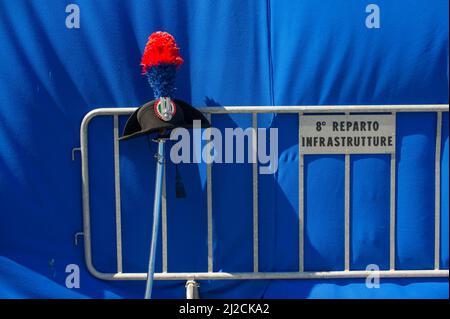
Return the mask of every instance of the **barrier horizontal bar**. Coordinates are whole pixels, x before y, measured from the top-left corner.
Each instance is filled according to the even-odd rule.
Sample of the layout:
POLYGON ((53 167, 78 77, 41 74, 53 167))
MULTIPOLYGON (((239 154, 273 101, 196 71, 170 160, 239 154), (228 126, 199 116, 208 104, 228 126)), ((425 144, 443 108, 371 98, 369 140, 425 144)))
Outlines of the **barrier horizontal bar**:
MULTIPOLYGON (((378 274, 382 278, 414 278, 437 277, 449 277, 449 270, 443 270, 381 270, 379 271, 334 271, 312 272, 269 272, 265 273, 261 272, 257 273, 250 272, 238 273, 216 272, 180 273, 155 273, 154 278, 156 280, 245 280, 305 279, 334 279, 365 278, 378 274)), ((96 273, 97 278, 105 280, 146 280, 148 274, 144 273, 96 273)))
MULTIPOLYGON (((419 104, 417 105, 339 105, 297 106, 232 106, 210 107, 199 107, 198 109, 202 112, 212 114, 243 113, 296 113, 300 112, 305 113, 329 113, 352 112, 449 112, 449 104, 419 104)), ((93 110, 86 115, 85 119, 98 115, 127 115, 138 109, 135 107, 128 107, 126 108, 101 108, 93 110)))

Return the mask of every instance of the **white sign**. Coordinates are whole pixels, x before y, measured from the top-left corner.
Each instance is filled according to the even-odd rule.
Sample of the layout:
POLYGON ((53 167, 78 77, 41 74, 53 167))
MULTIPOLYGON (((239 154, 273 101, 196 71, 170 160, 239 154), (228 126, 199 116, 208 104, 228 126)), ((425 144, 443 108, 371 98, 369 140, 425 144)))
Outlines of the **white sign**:
POLYGON ((395 150, 395 138, 396 126, 395 115, 317 115, 302 115, 300 118, 300 154, 307 154, 378 154, 393 153, 395 150))

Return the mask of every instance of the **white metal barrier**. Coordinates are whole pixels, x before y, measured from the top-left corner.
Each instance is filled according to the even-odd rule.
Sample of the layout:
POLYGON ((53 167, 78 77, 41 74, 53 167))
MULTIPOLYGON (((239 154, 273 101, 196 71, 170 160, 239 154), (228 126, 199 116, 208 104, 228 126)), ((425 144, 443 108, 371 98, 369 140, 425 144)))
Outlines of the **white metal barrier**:
MULTIPOLYGON (((85 257, 86 265, 92 275, 102 280, 146 280, 148 273, 131 273, 123 272, 122 258, 121 210, 120 187, 119 143, 119 116, 131 114, 137 108, 102 108, 93 110, 86 115, 82 122, 80 130, 80 147, 73 150, 81 150, 82 170, 83 227, 85 257), (117 267, 117 273, 105 273, 97 271, 92 262, 90 214, 88 151, 88 131, 89 123, 95 116, 113 116, 115 188, 117 267)), ((213 272, 213 249, 212 204, 213 198, 211 164, 207 164, 207 216, 208 272, 197 272, 175 273, 168 272, 167 249, 167 206, 165 200, 165 180, 163 187, 162 210, 162 273, 155 273, 155 280, 185 280, 191 283, 195 280, 254 279, 280 279, 347 278, 366 278, 372 271, 350 270, 350 154, 345 154, 345 227, 344 252, 345 260, 344 271, 304 271, 304 187, 303 170, 304 155, 299 153, 299 272, 260 272, 258 268, 259 259, 258 242, 258 178, 257 163, 253 163, 253 272, 234 273, 220 272, 213 272)), ((420 270, 397 270, 395 266, 395 239, 396 214, 395 207, 396 159, 395 152, 391 153, 390 190, 390 270, 379 270, 380 277, 449 277, 449 270, 440 268, 440 169, 442 112, 449 112, 448 105, 349 105, 345 106, 245 106, 215 107, 199 108, 211 119, 211 114, 226 114, 233 113, 252 114, 252 126, 256 129, 258 125, 257 120, 257 113, 295 113, 299 115, 310 113, 389 113, 394 115, 398 112, 437 112, 435 170, 435 222, 434 269, 420 270)), ((255 137, 252 142, 257 143, 255 137)), ((252 150, 257 151, 255 146, 252 150)))

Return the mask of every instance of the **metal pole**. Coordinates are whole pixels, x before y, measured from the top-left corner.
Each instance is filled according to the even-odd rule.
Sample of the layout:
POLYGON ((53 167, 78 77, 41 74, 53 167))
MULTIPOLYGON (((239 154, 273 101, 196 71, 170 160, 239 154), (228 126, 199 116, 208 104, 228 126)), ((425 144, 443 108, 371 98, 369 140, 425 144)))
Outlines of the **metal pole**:
POLYGON ((155 268, 156 250, 157 239, 159 227, 160 213, 161 203, 162 183, 163 169, 162 171, 164 160, 164 144, 165 140, 162 138, 157 138, 158 148, 158 152, 156 156, 157 163, 156 170, 155 189, 153 213, 153 220, 152 235, 148 268, 146 286, 145 299, 151 299, 152 288, 154 279, 155 268))

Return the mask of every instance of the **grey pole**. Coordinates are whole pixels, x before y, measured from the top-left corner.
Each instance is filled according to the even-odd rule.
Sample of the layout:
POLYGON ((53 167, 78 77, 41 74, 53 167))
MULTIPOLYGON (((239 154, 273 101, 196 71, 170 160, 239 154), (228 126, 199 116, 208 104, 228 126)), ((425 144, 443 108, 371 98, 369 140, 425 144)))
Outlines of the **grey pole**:
POLYGON ((158 148, 158 152, 156 155, 157 164, 156 169, 155 190, 154 195, 153 220, 152 235, 148 268, 145 295, 145 299, 150 299, 151 297, 154 278, 156 253, 157 239, 159 228, 160 213, 161 203, 162 181, 163 172, 164 156, 164 146, 165 138, 157 138, 158 148))

